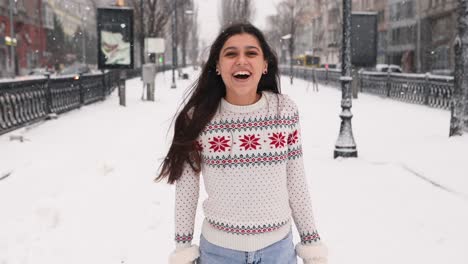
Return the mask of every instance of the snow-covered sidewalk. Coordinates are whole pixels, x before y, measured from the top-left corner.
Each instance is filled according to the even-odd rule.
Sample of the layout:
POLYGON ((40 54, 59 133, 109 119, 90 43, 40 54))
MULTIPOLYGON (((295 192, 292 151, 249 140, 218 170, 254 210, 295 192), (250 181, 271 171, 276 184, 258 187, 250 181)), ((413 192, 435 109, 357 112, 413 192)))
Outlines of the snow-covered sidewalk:
MULTIPOLYGON (((127 81, 127 107, 119 107, 116 93, 106 100, 60 116, 55 120, 0 136, 0 178, 5 177, 0 182, 0 264, 77 264, 88 263, 111 264, 120 263, 143 264, 167 263, 167 256, 173 248, 173 186, 153 182, 160 161, 167 149, 172 132, 168 130, 185 90, 199 73, 189 71, 191 80, 177 80, 177 89, 170 89, 172 73, 158 74, 156 84, 156 102, 141 101, 141 83, 138 78, 127 81), (26 142, 8 141, 11 134, 22 134, 26 142)), ((468 210, 468 137, 448 138, 450 113, 446 111, 398 102, 360 93, 359 99, 353 101, 353 127, 359 159, 333 159, 334 145, 339 132, 340 90, 321 86, 319 92, 313 92, 306 82, 296 79, 293 86, 289 86, 289 80, 286 76, 282 81, 282 90, 296 101, 300 109, 306 167, 318 227, 322 237, 330 249, 330 263, 389 264, 399 263, 452 264, 467 264, 468 210)), ((194 243, 198 243, 203 213, 198 210, 194 243)), ((202 184, 200 204, 205 197, 202 184)))

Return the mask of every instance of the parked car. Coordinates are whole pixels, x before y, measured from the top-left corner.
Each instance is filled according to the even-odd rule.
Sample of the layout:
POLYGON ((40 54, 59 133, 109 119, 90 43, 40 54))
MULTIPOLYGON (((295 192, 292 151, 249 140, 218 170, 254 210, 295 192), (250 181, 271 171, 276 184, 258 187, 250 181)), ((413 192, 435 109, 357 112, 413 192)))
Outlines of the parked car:
POLYGON ((375 68, 375 71, 382 72, 400 73, 402 73, 403 72, 401 67, 397 65, 391 64, 377 64, 375 68))

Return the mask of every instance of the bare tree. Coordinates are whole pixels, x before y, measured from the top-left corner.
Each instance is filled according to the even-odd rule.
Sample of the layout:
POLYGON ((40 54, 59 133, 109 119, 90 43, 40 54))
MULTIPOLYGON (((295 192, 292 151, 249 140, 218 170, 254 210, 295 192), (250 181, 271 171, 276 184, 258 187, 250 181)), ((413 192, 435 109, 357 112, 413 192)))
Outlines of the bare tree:
POLYGON ((290 60, 290 80, 293 85, 293 76, 292 71, 294 54, 295 50, 295 43, 296 35, 298 27, 302 27, 311 16, 311 2, 306 0, 284 0, 276 6, 278 15, 276 28, 281 35, 283 40, 288 42, 288 48, 290 60))
POLYGON ((281 33, 282 33, 278 28, 279 23, 276 21, 280 18, 279 17, 278 15, 271 15, 266 18, 267 20, 267 27, 264 31, 265 36, 269 44, 280 54, 281 50, 281 45, 277 43, 279 43, 281 39, 281 33))
MULTIPOLYGON (((140 42, 144 37, 161 38, 166 38, 171 36, 172 32, 167 30, 167 26, 174 14, 174 1, 176 1, 176 7, 178 11, 178 17, 181 13, 179 8, 186 2, 183 0, 128 0, 129 4, 134 10, 134 15, 135 35, 139 36, 140 42), (141 1, 143 1, 143 18, 144 32, 141 32, 141 14, 142 16, 141 7, 141 1)), ((150 56, 150 60, 154 62, 156 58, 154 54, 150 56)), ((174 35, 177 44, 178 41, 178 34, 174 35)))
POLYGON ((192 21, 193 21, 191 29, 191 37, 190 44, 191 42, 191 47, 189 51, 189 56, 193 65, 197 65, 199 64, 198 60, 199 52, 199 42, 198 25, 197 21, 198 17, 198 9, 194 9, 192 17, 192 21))
MULTIPOLYGON (((129 0, 129 4, 134 10, 134 17, 139 18, 141 15, 140 5, 140 1, 143 1, 143 5, 144 13, 143 12, 145 31, 145 36, 152 37, 165 37, 165 28, 167 24, 170 20, 173 14, 174 8, 173 0, 129 0)), ((182 0, 175 0, 178 9, 182 7, 186 2, 182 0)), ((140 26, 140 20, 135 18, 135 25, 138 33, 140 26)))
MULTIPOLYGON (((186 65, 187 42, 196 26, 196 14, 193 9, 193 0, 132 0, 126 0, 128 5, 133 8, 135 20, 134 21, 135 36, 140 36, 138 39, 141 39, 141 35, 148 37, 166 38, 171 36, 171 30, 168 31, 168 26, 174 13, 174 1, 175 1, 175 8, 177 8, 177 20, 178 34, 174 35, 176 43, 180 43, 182 52, 182 62, 184 66, 186 65), (143 18, 144 32, 141 32, 141 19, 142 14, 141 5, 141 1, 143 1, 143 18), (194 15, 189 15, 184 11, 189 10, 194 11, 194 15)), ((106 4, 108 5, 116 1, 114 0, 89 0, 95 8, 99 4, 106 4)), ((197 37, 197 43, 192 43, 190 44, 198 46, 198 35, 197 37)))
MULTIPOLYGON (((178 19, 178 25, 180 40, 182 55, 182 66, 184 67, 186 66, 187 48, 188 41, 193 35, 193 27, 196 26, 196 19, 195 14, 194 5, 192 0, 179 0, 180 2, 179 7, 180 11, 178 17, 181 19, 178 19)), ((194 43, 189 43, 192 44, 194 43)))
POLYGON ((237 22, 250 22, 254 17, 255 13, 255 9, 252 0, 221 0, 221 14, 219 18, 220 22, 223 27, 230 24, 237 22))
POLYGON ((144 17, 147 17, 146 26, 147 24, 147 29, 145 33, 150 37, 164 37, 164 34, 163 34, 165 26, 168 22, 170 18, 173 11, 173 7, 168 1, 162 0, 147 0, 147 5, 148 9, 145 8, 148 14, 144 17))

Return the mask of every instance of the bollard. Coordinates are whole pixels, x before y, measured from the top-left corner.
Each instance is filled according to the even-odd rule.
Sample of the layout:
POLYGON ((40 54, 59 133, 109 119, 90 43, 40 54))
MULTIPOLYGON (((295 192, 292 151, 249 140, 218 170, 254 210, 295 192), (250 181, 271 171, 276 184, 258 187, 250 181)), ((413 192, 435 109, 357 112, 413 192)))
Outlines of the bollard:
POLYGON ((429 73, 426 73, 425 76, 424 87, 423 85, 424 91, 424 105, 429 105, 429 99, 431 87, 430 82, 430 77, 429 73))
POLYGON ((386 95, 387 97, 391 97, 391 86, 390 71, 387 71, 386 87, 386 95))
POLYGON ((124 70, 121 70, 119 76, 119 86, 118 84, 119 103, 120 105, 125 107, 126 105, 126 98, 125 83, 126 75, 124 70))
POLYGON ((152 101, 156 100, 155 99, 155 83, 156 69, 156 65, 152 63, 147 63, 143 65, 142 70, 143 87, 142 100, 144 100, 144 95, 145 89, 146 87, 147 96, 147 100, 152 101))
POLYGON ((85 104, 85 87, 83 87, 84 85, 82 81, 82 73, 80 73, 74 77, 73 81, 73 85, 78 85, 79 91, 79 102, 80 100, 79 108, 85 104))

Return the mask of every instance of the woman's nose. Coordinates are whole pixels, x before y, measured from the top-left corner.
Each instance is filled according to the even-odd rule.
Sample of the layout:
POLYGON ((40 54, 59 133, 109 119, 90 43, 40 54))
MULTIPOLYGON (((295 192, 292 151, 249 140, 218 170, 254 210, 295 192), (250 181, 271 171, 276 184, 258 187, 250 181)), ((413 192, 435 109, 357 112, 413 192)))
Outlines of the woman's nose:
POLYGON ((235 64, 239 65, 243 65, 245 64, 247 60, 246 61, 246 56, 244 54, 240 54, 237 59, 237 63, 235 64))

